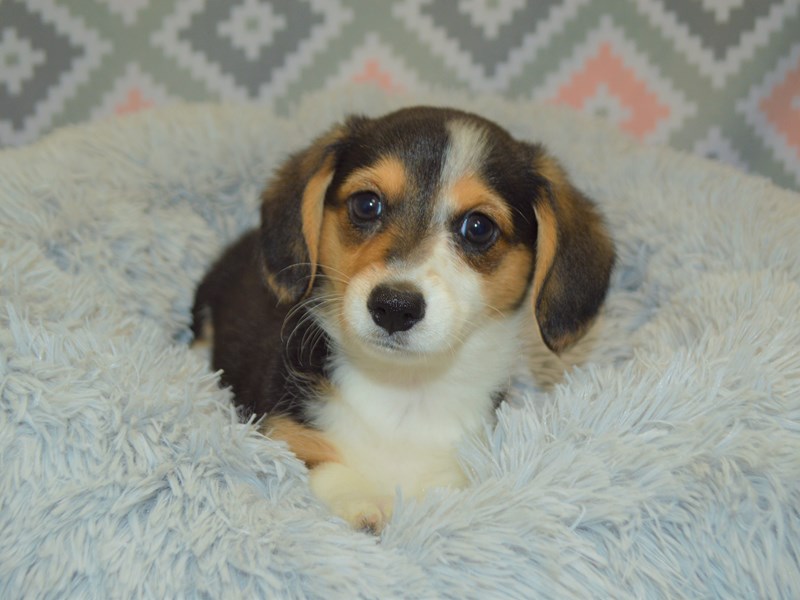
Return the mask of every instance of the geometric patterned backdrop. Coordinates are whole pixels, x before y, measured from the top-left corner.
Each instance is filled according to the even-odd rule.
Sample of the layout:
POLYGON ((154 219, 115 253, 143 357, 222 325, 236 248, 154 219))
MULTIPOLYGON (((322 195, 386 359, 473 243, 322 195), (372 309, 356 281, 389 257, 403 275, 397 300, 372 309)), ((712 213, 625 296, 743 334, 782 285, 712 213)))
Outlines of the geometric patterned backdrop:
POLYGON ((0 0, 0 146, 22 144, 62 125, 179 101, 258 100, 286 113, 303 94, 349 80, 405 92, 436 85, 540 99, 603 116, 640 140, 662 143, 715 158, 769 178, 786 187, 800 189, 800 0, 399 0, 392 2, 365 0, 0 0))

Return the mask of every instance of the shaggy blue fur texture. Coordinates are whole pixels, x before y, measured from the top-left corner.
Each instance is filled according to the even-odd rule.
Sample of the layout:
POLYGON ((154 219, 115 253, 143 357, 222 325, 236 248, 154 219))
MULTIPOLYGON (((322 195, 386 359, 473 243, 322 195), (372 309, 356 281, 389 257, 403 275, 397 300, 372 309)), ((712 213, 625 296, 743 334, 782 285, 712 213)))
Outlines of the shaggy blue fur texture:
POLYGON ((601 125, 558 109, 450 93, 403 99, 346 90, 310 99, 285 120, 260 107, 179 107, 62 131, 30 147, 0 152, 0 597, 145 597, 491 598, 800 597, 800 197, 718 165, 664 149, 642 147, 601 125), (402 502, 381 538, 350 530, 310 496, 305 468, 282 446, 240 423, 202 355, 185 345, 193 287, 222 246, 255 221, 258 192, 273 166, 348 111, 378 112, 419 101, 474 109, 507 126, 516 136, 545 142, 607 214, 620 257, 606 308, 591 333, 568 355, 556 359, 533 340, 531 377, 521 382, 519 395, 500 409, 498 423, 462 449, 472 484, 462 491, 434 491, 419 502, 402 502))

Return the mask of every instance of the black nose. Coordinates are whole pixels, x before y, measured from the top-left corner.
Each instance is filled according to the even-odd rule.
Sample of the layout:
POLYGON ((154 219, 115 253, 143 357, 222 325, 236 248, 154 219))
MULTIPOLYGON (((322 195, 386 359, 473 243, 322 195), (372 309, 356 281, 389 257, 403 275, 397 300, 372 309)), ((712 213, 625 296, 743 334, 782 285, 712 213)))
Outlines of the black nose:
POLYGON ((379 285, 372 290, 367 302, 367 307, 375 323, 390 334, 399 331, 406 331, 423 318, 425 313, 425 302, 421 292, 407 289, 398 289, 383 285, 379 285))

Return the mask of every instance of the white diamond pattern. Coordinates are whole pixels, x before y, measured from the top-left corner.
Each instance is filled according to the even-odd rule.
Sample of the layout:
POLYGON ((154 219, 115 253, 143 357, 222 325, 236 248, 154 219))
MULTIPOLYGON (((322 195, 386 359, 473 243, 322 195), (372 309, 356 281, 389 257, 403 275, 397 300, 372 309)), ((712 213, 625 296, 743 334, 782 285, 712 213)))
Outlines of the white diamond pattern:
POLYGON ((23 83, 31 78, 37 66, 45 63, 45 53, 32 45, 28 39, 19 36, 16 30, 10 27, 5 27, 0 34, 0 68, 3 72, 3 76, 0 80, 0 84, 4 84, 12 96, 20 93, 23 83))

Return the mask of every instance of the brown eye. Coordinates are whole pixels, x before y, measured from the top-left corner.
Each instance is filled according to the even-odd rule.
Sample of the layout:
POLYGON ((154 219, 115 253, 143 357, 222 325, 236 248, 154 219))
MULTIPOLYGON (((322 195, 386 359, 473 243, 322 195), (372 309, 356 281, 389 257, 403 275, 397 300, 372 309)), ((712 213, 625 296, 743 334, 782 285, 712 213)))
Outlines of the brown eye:
POLYGON ((481 213, 475 212, 467 215, 462 221, 459 232, 463 238, 471 245, 479 249, 487 249, 496 239, 498 232, 497 226, 489 217, 481 213))
POLYGON ((348 201, 349 212, 351 221, 357 225, 362 225, 371 223, 378 220, 382 214, 383 210, 383 203, 377 194, 370 192, 359 192, 350 197, 348 201))

